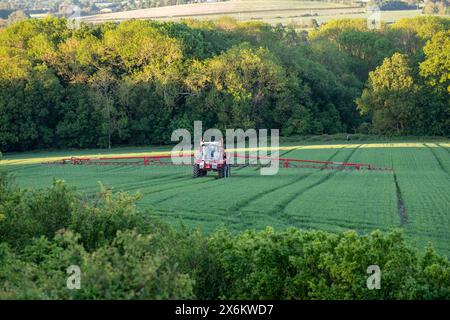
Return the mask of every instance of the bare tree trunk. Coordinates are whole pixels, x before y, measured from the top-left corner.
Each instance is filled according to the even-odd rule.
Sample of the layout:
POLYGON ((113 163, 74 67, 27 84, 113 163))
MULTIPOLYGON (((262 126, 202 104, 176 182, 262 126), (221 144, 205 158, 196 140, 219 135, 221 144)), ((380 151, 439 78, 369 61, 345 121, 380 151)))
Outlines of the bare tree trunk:
POLYGON ((108 100, 108 103, 108 135, 108 149, 111 149, 111 145, 112 145, 111 141, 112 133, 111 114, 110 105, 108 100))

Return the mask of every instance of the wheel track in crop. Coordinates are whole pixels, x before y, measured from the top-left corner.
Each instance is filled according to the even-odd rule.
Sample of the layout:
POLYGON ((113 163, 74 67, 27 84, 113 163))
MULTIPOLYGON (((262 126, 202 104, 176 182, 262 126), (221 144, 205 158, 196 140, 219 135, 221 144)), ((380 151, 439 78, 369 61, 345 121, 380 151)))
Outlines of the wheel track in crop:
MULTIPOLYGON (((284 156, 289 153, 293 151, 301 150, 304 147, 299 147, 299 148, 288 150, 284 152, 283 152, 278 156, 279 158, 284 156)), ((260 165, 253 168, 253 171, 257 171, 261 169, 262 166, 260 165)))
MULTIPOLYGON (((280 203, 275 205, 269 212, 269 214, 278 214, 280 218, 288 218, 291 216, 286 213, 286 209, 290 204, 301 196, 306 192, 311 190, 321 185, 327 181, 332 177, 337 174, 337 171, 333 171, 314 183, 303 188, 300 191, 293 194, 286 199, 280 203)), ((348 162, 349 160, 354 154, 362 145, 359 145, 351 151, 349 155, 345 158, 343 162, 348 162)))
MULTIPOLYGON (((393 172, 393 179, 396 191, 397 206, 397 210, 400 218, 400 222, 402 226, 409 222, 408 221, 408 215, 403 195, 395 170, 393 172)), ((394 163, 393 154, 391 150, 390 154, 391 158, 391 167, 394 168, 394 163)))
MULTIPOLYGON (((123 186, 128 186, 127 191, 138 190, 150 183, 155 182, 157 183, 164 182, 167 180, 171 180, 170 182, 164 183, 164 187, 165 186, 186 181, 190 182, 182 185, 173 186, 164 188, 156 190, 148 191, 142 190, 143 195, 148 195, 178 189, 189 187, 202 184, 216 181, 218 179, 209 179, 202 181, 198 181, 203 178, 196 179, 198 180, 192 183, 192 176, 186 177, 185 175, 178 177, 174 178, 170 178, 170 175, 167 175, 167 178, 155 179, 151 179, 147 181, 143 182, 137 182, 130 186, 130 183, 124 183, 123 186)), ((159 200, 158 200, 152 204, 158 204, 163 202, 174 197, 172 195, 159 200)), ((288 150, 283 153, 283 155, 295 150, 296 149, 291 149, 293 150, 288 150)), ((121 186, 116 185, 115 188, 119 190, 121 186)))
POLYGON ((222 223, 227 222, 225 223, 240 224, 240 218, 236 216, 227 216, 223 215, 224 210, 220 210, 214 209, 215 214, 209 212, 205 212, 200 210, 181 208, 180 209, 174 208, 154 208, 151 215, 157 215, 163 217, 167 217, 168 214, 173 214, 173 216, 178 218, 192 220, 197 222, 200 221, 205 221, 218 222, 220 219, 222 223), (184 214, 188 213, 188 215, 184 214))
MULTIPOLYGON (((156 193, 173 190, 178 189, 180 189, 188 187, 195 186, 207 183, 213 182, 217 180, 216 178, 208 177, 196 178, 196 182, 192 182, 193 178, 191 176, 187 177, 184 177, 180 180, 184 181, 188 181, 188 183, 182 185, 166 188, 161 189, 148 192, 143 192, 144 195, 154 194, 156 193), (204 181, 200 181, 198 180, 202 180, 205 179, 204 181)), ((176 181, 179 182, 181 181, 176 181)))
POLYGON ((401 225, 405 225, 408 221, 408 216, 405 204, 403 197, 402 192, 399 185, 396 173, 395 174, 395 170, 393 173, 393 177, 396 189, 397 205, 398 211, 400 218, 401 225))
MULTIPOLYGON (((241 210, 246 207, 250 204, 259 199, 270 194, 271 193, 276 191, 290 186, 305 179, 315 173, 316 172, 311 172, 303 175, 291 181, 281 185, 282 186, 277 186, 264 191, 260 192, 249 198, 243 200, 230 207, 227 211, 227 213, 232 213, 241 210)), ((344 148, 340 148, 329 157, 326 161, 330 161, 344 148)))
POLYGON ((156 201, 151 202, 152 205, 157 205, 165 201, 173 198, 173 195, 171 195, 166 197, 165 197, 156 201))
MULTIPOLYGON (((240 226, 235 230, 242 230, 247 229, 241 226, 246 223, 244 222, 241 216, 235 216, 225 215, 226 210, 218 209, 213 210, 214 214, 210 212, 207 213, 200 210, 190 209, 180 207, 178 208, 172 208, 168 209, 162 208, 156 208, 152 211, 152 215, 155 215, 167 218, 168 214, 174 214, 171 218, 183 220, 192 220, 196 222, 201 221, 217 222, 240 226)), ((296 225, 305 227, 305 225, 318 224, 323 224, 341 227, 342 228, 347 229, 350 227, 362 230, 371 230, 379 228, 388 229, 388 226, 381 226, 378 224, 371 222, 332 218, 320 218, 298 215, 295 216, 289 216, 289 219, 282 221, 285 226, 291 225, 296 225)), ((250 221, 247 228, 252 228, 252 224, 250 221)), ((242 213, 248 213, 245 209, 242 213)))
MULTIPOLYGON (((283 153, 280 154, 280 158, 281 157, 293 151, 299 150, 304 147, 300 147, 296 149, 291 149, 283 152, 283 153)), ((245 168, 249 167, 249 164, 245 164, 245 165, 239 167, 233 170, 234 171, 239 171, 245 168)), ((254 169, 255 171, 260 169, 260 166, 254 169)))
POLYGON ((294 215, 289 217, 288 221, 289 225, 296 225, 300 227, 305 227, 305 225, 309 226, 312 224, 325 225, 329 225, 335 227, 339 227, 345 229, 357 229, 364 230, 368 231, 376 229, 388 230, 390 228, 387 226, 380 226, 379 224, 363 222, 351 221, 353 220, 338 219, 320 218, 294 215))
MULTIPOLYGON (((425 144, 424 144, 428 149, 435 159, 438 164, 440 170, 446 174, 447 178, 447 183, 448 181, 449 172, 448 170, 435 150, 431 147, 425 144)), ((435 211, 437 215, 435 218, 440 220, 439 221, 438 223, 443 223, 447 225, 450 223, 445 212, 446 210, 442 210, 440 207, 438 202, 434 201, 433 200, 433 204, 437 207, 435 211)), ((444 190, 444 194, 440 194, 440 197, 448 197, 448 192, 447 194, 444 190)), ((432 180, 427 176, 430 181, 431 186, 435 183, 433 178, 432 180)), ((448 149, 443 147, 439 145, 439 146, 445 150, 450 153, 448 149)), ((432 195, 436 198, 437 194, 438 193, 436 193, 432 195)))
POLYGON ((438 146, 446 151, 450 154, 450 149, 447 147, 440 145, 442 144, 437 144, 438 146))
POLYGON ((437 162, 441 170, 447 174, 448 175, 450 174, 447 168, 445 168, 445 167, 441 160, 433 148, 431 147, 427 144, 422 144, 430 151, 437 162))
MULTIPOLYGON (((344 226, 354 225, 359 228, 366 227, 373 229, 380 228, 380 224, 378 223, 365 220, 360 220, 348 219, 344 217, 339 218, 327 217, 313 217, 306 215, 289 215, 287 220, 283 220, 285 225, 293 225, 293 221, 301 220, 305 222, 312 223, 328 223, 328 224, 332 223, 337 225, 341 224, 344 226)), ((256 210, 242 210, 241 213, 246 214, 253 216, 259 216, 262 214, 256 210)), ((273 217, 266 213, 264 214, 273 218, 273 217)), ((381 227, 388 227, 381 225, 381 227)), ((183 210, 181 207, 179 210, 183 210)), ((222 211, 219 212, 222 213, 222 211)))
MULTIPOLYGON (((175 178, 165 179, 164 180, 165 183, 162 185, 166 186, 171 185, 177 183, 188 181, 191 182, 189 184, 184 184, 156 190, 149 191, 141 190, 144 195, 156 193, 175 189, 179 188, 183 188, 188 186, 200 184, 207 182, 212 180, 197 182, 199 183, 192 183, 191 181, 193 177, 187 177, 184 175, 175 178), (172 180, 169 182, 165 182, 166 180, 172 180)), ((152 180, 148 181, 135 182, 131 188, 127 188, 127 191, 139 190, 143 186, 148 186, 148 185, 151 181, 152 180)), ((126 185, 128 186, 131 184, 127 183, 123 183, 122 185, 126 185)), ((119 186, 115 185, 115 189, 116 189, 120 188, 120 184, 119 186)), ((162 181, 154 181, 157 182, 157 183, 162 181)))
MULTIPOLYGON (((23 172, 31 171, 32 173, 36 168, 40 168, 43 166, 40 164, 34 164, 30 165, 4 165, 8 170, 8 171, 12 173, 23 172)), ((43 172, 45 170, 40 170, 40 172, 43 172)))
MULTIPOLYGON (((144 187, 148 187, 152 183, 156 183, 156 184, 170 180, 170 183, 176 183, 187 178, 183 175, 176 177, 172 175, 163 175, 162 177, 154 179, 150 179, 142 181, 142 180, 131 182, 127 181, 120 183, 113 183, 102 181, 102 179, 99 179, 104 185, 110 188, 114 188, 116 190, 129 192, 128 191, 138 190, 144 187)), ((98 190, 98 186, 93 189, 98 190)))
POLYGON ((120 188, 122 186, 127 186, 126 191, 130 191, 137 190, 141 189, 143 187, 145 188, 152 187, 151 183, 155 183, 155 187, 158 184, 166 185, 169 184, 181 182, 187 179, 185 175, 181 175, 183 176, 173 177, 174 176, 165 178, 148 180, 131 183, 127 183, 127 182, 120 184, 119 185, 115 184, 114 187, 116 189, 120 188))

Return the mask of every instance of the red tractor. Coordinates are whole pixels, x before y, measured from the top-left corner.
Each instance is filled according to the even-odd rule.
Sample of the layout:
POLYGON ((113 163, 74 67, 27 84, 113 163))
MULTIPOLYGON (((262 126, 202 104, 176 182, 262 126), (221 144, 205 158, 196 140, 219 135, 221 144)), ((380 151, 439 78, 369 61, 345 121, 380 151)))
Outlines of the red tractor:
POLYGON ((227 160, 222 141, 218 142, 207 142, 201 141, 199 150, 195 154, 193 170, 193 179, 202 176, 206 176, 208 171, 217 171, 219 179, 229 177, 231 173, 231 168, 227 160))

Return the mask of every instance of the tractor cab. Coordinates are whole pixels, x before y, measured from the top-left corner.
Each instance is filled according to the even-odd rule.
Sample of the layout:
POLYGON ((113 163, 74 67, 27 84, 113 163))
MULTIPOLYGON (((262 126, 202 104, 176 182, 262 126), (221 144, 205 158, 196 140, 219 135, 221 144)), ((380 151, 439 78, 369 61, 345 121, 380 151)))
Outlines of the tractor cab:
POLYGON ((201 157, 203 161, 216 161, 220 160, 221 153, 223 153, 223 150, 221 150, 219 145, 220 144, 212 142, 208 142, 210 143, 204 143, 201 148, 202 148, 201 157))
POLYGON ((207 175, 207 171, 214 171, 218 172, 218 177, 221 178, 228 177, 230 174, 230 168, 227 162, 226 156, 223 145, 222 141, 218 142, 213 141, 209 142, 201 141, 199 150, 196 152, 194 161, 193 174, 194 178, 207 175))

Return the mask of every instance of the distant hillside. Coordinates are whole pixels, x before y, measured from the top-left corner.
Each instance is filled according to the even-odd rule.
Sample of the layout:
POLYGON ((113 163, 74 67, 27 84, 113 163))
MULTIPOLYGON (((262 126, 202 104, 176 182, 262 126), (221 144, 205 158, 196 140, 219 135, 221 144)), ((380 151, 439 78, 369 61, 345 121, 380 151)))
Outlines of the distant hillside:
POLYGON ((240 20, 268 20, 276 18, 281 19, 295 18, 307 15, 311 16, 318 11, 331 13, 331 9, 334 14, 341 14, 361 11, 361 7, 358 5, 351 6, 340 3, 332 3, 317 1, 277 0, 232 0, 224 2, 201 3, 135 10, 83 17, 85 21, 93 22, 110 21, 119 21, 133 18, 138 19, 156 19, 163 20, 187 18, 207 18, 212 19, 224 15, 231 16, 240 20))
MULTIPOLYGON (((320 1, 284 0, 231 0, 224 2, 195 3, 127 11, 117 12, 87 16, 82 19, 87 22, 98 23, 106 21, 122 21, 130 19, 172 20, 189 19, 204 19, 213 20, 226 15, 240 21, 262 21, 274 25, 280 24, 287 25, 294 25, 296 29, 302 29, 308 25, 321 24, 330 20, 342 18, 367 18, 365 4, 361 1, 338 1, 334 2, 320 1)), ((394 22, 402 18, 411 17, 422 15, 422 10, 399 10, 394 11, 382 11, 381 20, 390 23, 394 22)))

